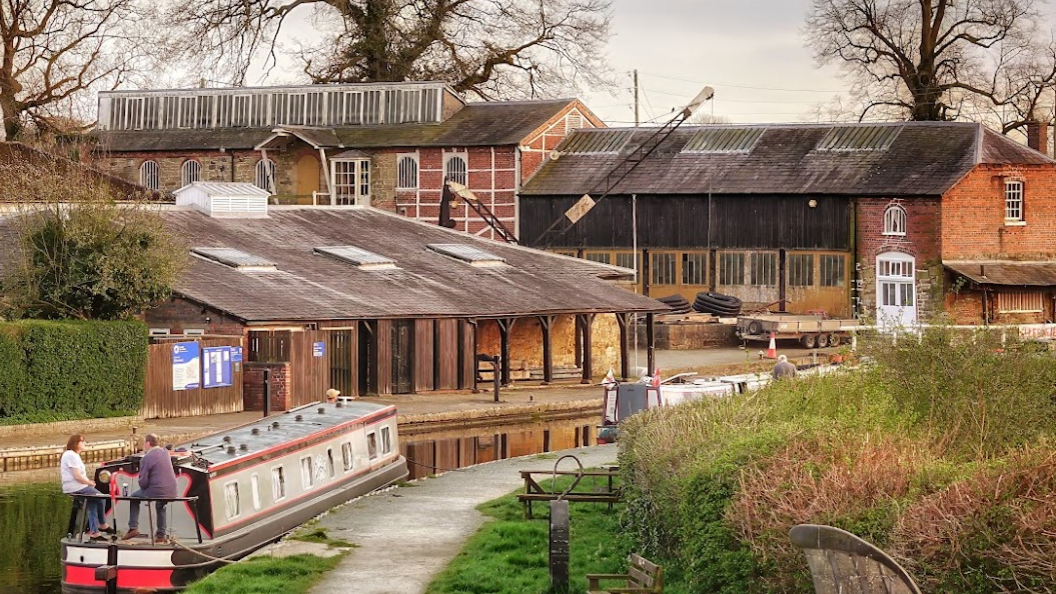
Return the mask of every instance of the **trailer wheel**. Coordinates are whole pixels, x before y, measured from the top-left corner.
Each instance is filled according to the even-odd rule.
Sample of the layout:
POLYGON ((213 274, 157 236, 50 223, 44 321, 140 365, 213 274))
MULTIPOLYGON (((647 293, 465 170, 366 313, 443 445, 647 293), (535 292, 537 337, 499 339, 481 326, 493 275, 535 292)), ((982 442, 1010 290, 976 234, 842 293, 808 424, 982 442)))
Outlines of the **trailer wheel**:
POLYGON ((754 320, 749 323, 748 328, 748 333, 754 335, 758 335, 762 334, 762 323, 756 320, 754 320))
POLYGON ((801 343, 805 348, 812 349, 816 347, 816 335, 810 334, 806 334, 801 337, 800 340, 801 343))
POLYGON ((829 336, 829 347, 835 347, 840 345, 842 341, 841 336, 835 333, 831 333, 829 336))
POLYGON ((829 335, 822 333, 816 336, 816 341, 818 348, 826 348, 829 344, 829 335))

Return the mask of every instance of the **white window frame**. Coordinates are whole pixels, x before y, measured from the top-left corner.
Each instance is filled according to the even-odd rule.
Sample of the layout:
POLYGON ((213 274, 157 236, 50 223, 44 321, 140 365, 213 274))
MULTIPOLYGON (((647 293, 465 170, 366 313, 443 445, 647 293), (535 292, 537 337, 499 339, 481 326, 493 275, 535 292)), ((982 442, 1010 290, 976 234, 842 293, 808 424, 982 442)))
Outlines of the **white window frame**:
POLYGON ((239 485, 237 480, 225 482, 223 490, 225 507, 225 516, 227 520, 235 519, 241 516, 241 511, 239 485), (232 513, 231 504, 231 499, 229 493, 232 489, 233 486, 235 508, 232 513))
POLYGON ((275 193, 276 163, 270 159, 266 158, 262 158, 256 163, 255 168, 254 185, 273 194, 275 193))
POLYGON ((444 154, 443 171, 445 180, 450 180, 468 187, 469 176, 468 157, 468 153, 462 152, 452 152, 444 154), (451 162, 456 159, 460 159, 464 166, 462 172, 454 172, 463 175, 462 179, 457 179, 452 174, 450 167, 451 162))
POLYGON ((1024 207, 1025 205, 1025 184, 1023 180, 1019 179, 1006 179, 1004 185, 1005 193, 1005 214, 1004 219, 1006 225, 1025 225, 1024 207))
POLYGON ((273 502, 277 502, 286 499, 287 495, 287 491, 285 477, 284 466, 278 465, 271 468, 272 482, 272 488, 273 502))
POLYGON ((369 460, 375 460, 378 456, 378 446, 377 433, 373 431, 366 434, 367 447, 369 460))
POLYGON ((151 160, 146 160, 141 163, 139 172, 140 176, 140 184, 150 190, 160 190, 160 168, 158 162, 151 160))
POLYGON ((341 444, 343 467, 345 473, 355 470, 354 450, 351 442, 345 442, 341 444))
POLYGON ((883 235, 888 236, 906 236, 907 224, 907 214, 905 210, 901 205, 893 204, 887 207, 883 216, 883 235))
POLYGON ((391 439, 391 432, 389 427, 382 427, 380 431, 381 449, 381 453, 384 455, 390 454, 392 450, 391 439))
POLYGON ((201 180, 201 172, 202 168, 200 163, 196 160, 192 159, 187 159, 181 166, 181 187, 189 185, 194 182, 201 180))
POLYGON ((402 153, 397 155, 397 180, 396 189, 419 189, 420 177, 419 155, 416 153, 402 153), (412 164, 413 168, 413 183, 405 183, 412 173, 404 172, 404 165, 405 161, 412 164))
POLYGON ((336 466, 332 447, 328 447, 326 451, 327 477, 333 479, 336 475, 336 466))
POLYGON ((1043 291, 1000 291, 996 293, 996 300, 998 313, 1002 314, 1025 313, 1044 313, 1044 306, 1046 299, 1045 295, 1043 291))
POLYGON ((259 482, 259 477, 257 473, 253 473, 250 480, 252 499, 254 511, 259 511, 261 508, 261 502, 259 482))
POLYGON ((371 195, 371 164, 370 159, 331 159, 330 176, 330 186, 332 193, 332 202, 336 205, 356 205, 369 206, 371 195), (350 165, 352 170, 347 169, 350 165))
POLYGON ((308 491, 315 485, 314 476, 314 468, 312 455, 299 457, 301 475, 302 489, 304 491, 308 491))

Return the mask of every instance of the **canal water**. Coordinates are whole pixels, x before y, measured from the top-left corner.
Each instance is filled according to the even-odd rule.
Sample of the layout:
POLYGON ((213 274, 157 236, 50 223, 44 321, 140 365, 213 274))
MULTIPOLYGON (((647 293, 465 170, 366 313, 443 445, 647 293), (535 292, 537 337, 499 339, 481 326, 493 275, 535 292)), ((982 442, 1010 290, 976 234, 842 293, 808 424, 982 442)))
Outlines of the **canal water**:
MULTIPOLYGON (((67 529, 72 500, 61 493, 56 470, 54 483, 0 484, 0 594, 61 594, 60 540, 67 529)), ((440 474, 446 471, 496 460, 593 444, 593 426, 601 415, 592 414, 550 421, 532 420, 500 426, 450 429, 434 431, 421 427, 411 430, 400 429, 401 452, 407 457, 411 478, 440 474)), ((33 476, 48 481, 48 471, 37 471, 33 476)))

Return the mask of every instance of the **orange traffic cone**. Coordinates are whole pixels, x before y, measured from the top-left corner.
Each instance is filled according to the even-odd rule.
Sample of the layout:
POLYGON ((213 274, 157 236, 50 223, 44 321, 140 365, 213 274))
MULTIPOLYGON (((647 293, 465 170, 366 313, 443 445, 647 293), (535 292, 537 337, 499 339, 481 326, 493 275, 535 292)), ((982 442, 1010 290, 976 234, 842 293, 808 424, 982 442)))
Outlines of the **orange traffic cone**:
POLYGON ((774 359, 777 357, 776 350, 776 341, 774 332, 770 332, 770 337, 769 346, 767 352, 767 358, 774 359))

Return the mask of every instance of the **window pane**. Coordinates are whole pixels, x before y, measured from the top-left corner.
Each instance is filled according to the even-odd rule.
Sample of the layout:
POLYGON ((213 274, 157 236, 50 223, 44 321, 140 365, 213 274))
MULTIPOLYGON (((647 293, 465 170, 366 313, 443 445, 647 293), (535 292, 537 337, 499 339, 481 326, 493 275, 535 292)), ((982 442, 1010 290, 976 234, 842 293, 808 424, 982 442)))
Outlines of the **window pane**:
POLYGON ((1006 220, 1018 221, 1023 219, 1023 181, 1007 181, 1005 185, 1006 212, 1005 216, 1006 220))
POLYGON ((813 286, 813 269, 814 259, 812 254, 788 255, 788 281, 790 286, 813 286))
POLYGON ((611 254, 608 252, 585 252, 583 257, 587 260, 607 264, 611 264, 611 254))
POLYGON ((310 488, 313 484, 312 462, 310 457, 304 457, 300 459, 301 464, 302 486, 305 489, 310 488))
POLYGON ((418 163, 414 156, 404 156, 400 158, 398 169, 398 175, 397 188, 418 188, 418 163))
POLYGON ((282 467, 277 467, 272 469, 273 491, 273 500, 277 501, 283 499, 286 494, 284 478, 284 472, 282 467))
POLYGON ((616 254, 616 265, 622 267, 634 270, 636 267, 636 259, 634 253, 621 252, 616 254))
POLYGON ((353 469, 354 464, 352 444, 347 442, 342 445, 342 454, 343 468, 346 472, 353 469))
POLYGON ((900 305, 910 307, 908 306, 913 306, 914 302, 913 285, 908 283, 899 283, 900 293, 900 305))
POLYGON ((676 282, 676 267, 675 254, 669 252, 651 253, 650 262, 651 271, 650 278, 650 284, 655 285, 674 285, 676 282))
POLYGON ((370 459, 374 459, 378 457, 377 444, 377 440, 376 433, 372 432, 367 435, 368 455, 370 459))
POLYGON ((682 254, 682 285, 694 285, 701 286, 706 284, 707 278, 707 253, 692 253, 688 252, 682 254))
POLYGON ((234 518, 240 515, 239 502, 239 496, 238 483, 236 482, 225 484, 225 505, 226 515, 228 519, 234 518))
POLYGON ((728 286, 745 285, 745 254, 741 252, 726 252, 719 255, 719 284, 728 286))
POLYGON ((151 190, 158 190, 160 186, 159 167, 157 163, 153 161, 146 161, 142 163, 140 170, 140 184, 145 187, 151 190))
POLYGON ((771 253, 752 253, 750 261, 751 267, 750 284, 762 286, 777 286, 777 254, 771 253))
POLYGON ((844 286, 845 273, 844 260, 844 256, 834 255, 819 255, 820 282, 821 286, 835 287, 844 286))
POLYGON ((459 156, 451 156, 448 160, 445 166, 445 175, 448 180, 464 185, 467 185, 467 165, 465 159, 459 156))

